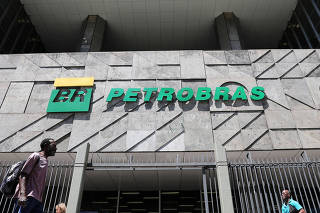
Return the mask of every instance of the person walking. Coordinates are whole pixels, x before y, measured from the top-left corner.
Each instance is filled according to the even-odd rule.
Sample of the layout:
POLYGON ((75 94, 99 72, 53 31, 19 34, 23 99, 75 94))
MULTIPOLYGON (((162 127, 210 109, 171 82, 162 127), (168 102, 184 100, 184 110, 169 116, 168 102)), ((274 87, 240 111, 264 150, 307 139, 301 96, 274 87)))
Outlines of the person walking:
POLYGON ((42 197, 45 186, 45 182, 47 171, 48 166, 48 162, 47 158, 55 155, 57 149, 55 141, 51 138, 46 138, 41 142, 40 147, 41 148, 40 152, 35 152, 30 155, 26 161, 21 171, 18 184, 16 190, 14 197, 17 199, 15 208, 13 213, 43 213, 42 197))
POLYGON ((291 198, 291 194, 289 190, 286 189, 282 191, 282 198, 283 202, 282 207, 282 213, 306 213, 306 212, 300 204, 296 201, 292 199, 291 198))

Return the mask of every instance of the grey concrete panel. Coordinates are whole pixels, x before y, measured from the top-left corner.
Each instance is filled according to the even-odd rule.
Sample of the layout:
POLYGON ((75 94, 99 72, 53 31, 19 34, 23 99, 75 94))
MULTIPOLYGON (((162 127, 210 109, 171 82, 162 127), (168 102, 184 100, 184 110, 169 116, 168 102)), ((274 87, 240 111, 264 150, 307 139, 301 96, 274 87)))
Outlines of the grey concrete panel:
POLYGON ((201 129, 208 129, 206 130, 212 129, 212 127, 210 117, 210 113, 208 112, 204 112, 198 111, 200 112, 184 112, 183 115, 183 121, 184 128, 189 130, 190 129, 194 130, 201 129))
POLYGON ((204 63, 207 65, 212 65, 223 64, 227 64, 227 63, 224 51, 204 51, 203 53, 204 59, 204 63))
POLYGON ((35 84, 32 90, 31 95, 29 99, 28 104, 26 109, 26 113, 45 113, 47 108, 51 93, 51 92, 53 89, 54 88, 52 84, 35 84))
MULTIPOLYGON (((276 59, 276 62, 283 63, 294 63, 298 62, 296 57, 293 51, 291 49, 290 52, 282 57, 281 59, 277 61, 276 59)), ((283 53, 282 50, 272 50, 272 52, 275 58, 276 57, 282 56, 281 54, 283 53)))
POLYGON ((117 66, 119 67, 114 66, 113 67, 109 67, 108 76, 108 80, 127 80, 132 79, 132 67, 130 66, 117 66))
POLYGON ((302 146, 298 135, 297 130, 272 130, 271 133, 271 137, 273 144, 274 149, 289 149, 287 148, 294 149, 298 149, 302 148, 302 146))
POLYGON ((290 71, 285 74, 284 74, 283 78, 300 78, 304 77, 304 75, 301 70, 299 65, 297 64, 295 64, 294 67, 291 68, 290 71))
POLYGON ((10 136, 14 134, 23 128, 27 126, 44 116, 43 114, 13 114, 9 113, 11 114, 0 114, 0 120, 3 122, 0 122, 0 141, 1 141, 10 136))
POLYGON ((157 56, 156 63, 159 65, 180 65, 180 58, 179 51, 159 51, 158 53, 157 51, 157 56))
POLYGON ((7 93, 0 110, 0 113, 24 113, 31 92, 34 84, 33 82, 26 82, 24 83, 11 83, 7 93))
POLYGON ((215 130, 213 131, 214 139, 214 143, 221 145, 223 145, 227 151, 231 151, 240 150, 244 147, 242 143, 241 132, 238 130, 215 130))
POLYGON ((292 114, 291 111, 287 110, 278 110, 280 111, 272 110, 268 111, 265 111, 265 115, 267 122, 269 128, 272 129, 294 128, 296 128, 296 125, 292 114))
POLYGON ((154 140, 155 140, 154 133, 154 131, 142 130, 129 130, 127 131, 126 144, 126 150, 129 151, 133 149, 139 144, 143 142, 149 140, 147 139, 154 140))
POLYGON ((15 65, 9 61, 10 55, 0 55, 0 68, 16 68, 16 65, 15 65))
MULTIPOLYGON (((258 87, 259 86, 264 87, 266 96, 267 96, 267 99, 270 99, 279 104, 276 106, 279 106, 284 109, 290 109, 290 107, 286 99, 282 85, 280 81, 281 80, 257 80, 258 87)), ((279 107, 276 108, 271 106, 272 105, 268 105, 267 107, 266 105, 266 110, 278 109, 279 107)))
POLYGON ((297 128, 320 128, 320 111, 316 110, 293 110, 292 112, 297 128))
POLYGON ((180 134, 180 135, 176 137, 162 148, 158 151, 185 151, 184 134, 180 134))
POLYGON ((181 70, 180 66, 176 65, 172 65, 174 66, 160 66, 160 69, 158 73, 157 74, 157 79, 180 79, 181 77, 181 70))
MULTIPOLYGON (((32 139, 27 143, 22 146, 18 146, 15 151, 18 152, 32 152, 37 151, 39 150, 41 141, 44 139, 42 134, 40 134, 40 135, 32 139)), ((24 132, 23 134, 25 134, 24 132)), ((24 139, 23 137, 22 139, 24 139)))
POLYGON ((1 105, 4 99, 10 84, 10 82, 2 81, 0 81, 0 108, 1 106, 1 105))
POLYGON ((262 151, 263 150, 272 150, 273 148, 272 139, 271 141, 270 133, 268 132, 263 135, 261 136, 260 137, 253 145, 252 143, 249 149, 250 150, 262 151))
POLYGON ((213 81, 217 78, 224 79, 228 77, 229 75, 229 73, 228 66, 224 65, 218 65, 216 66, 205 66, 206 74, 208 83, 209 82, 213 81))
POLYGON ((190 79, 194 78, 195 79, 204 78, 206 77, 205 74, 203 56, 202 51, 181 51, 180 53, 181 73, 181 78, 186 79, 190 79))
POLYGON ((320 148, 320 131, 319 129, 313 130, 309 130, 305 129, 307 130, 298 130, 299 138, 301 139, 302 147, 306 149, 320 148))
POLYGON ((34 81, 35 77, 33 70, 28 71, 30 72, 25 73, 20 70, 16 69, 0 69, 0 73, 1 77, 0 80, 3 81, 34 81))
POLYGON ((84 66, 86 65, 86 61, 88 56, 88 53, 86 52, 71 52, 73 53, 68 53, 68 55, 74 59, 79 63, 78 66, 84 66))
POLYGON ((251 62, 249 56, 248 51, 244 50, 235 50, 231 51, 225 51, 225 53, 228 65, 229 64, 250 64, 251 62))
POLYGON ((311 93, 312 97, 313 100, 317 109, 320 109, 320 77, 307 77, 309 78, 305 78, 305 80, 311 93))
POLYGON ((40 67, 60 67, 61 65, 47 55, 45 54, 26 54, 25 57, 26 57, 35 64, 40 67))
POLYGON ((89 55, 91 54, 101 61, 102 62, 108 65, 113 66, 128 65, 132 65, 133 61, 133 53, 131 52, 96 52, 94 53, 89 53, 89 55))
POLYGON ((262 50, 248 50, 250 59, 252 63, 257 63, 255 62, 262 63, 273 63, 274 61, 270 50, 260 49, 262 50))
POLYGON ((100 131, 100 134, 105 144, 108 144, 112 142, 117 140, 121 135, 125 134, 128 129, 128 117, 125 117, 121 119, 109 126, 108 126, 100 131))
POLYGON ((37 69, 34 71, 35 77, 35 81, 55 81, 55 79, 61 77, 61 72, 62 68, 59 68, 52 67, 48 68, 41 68, 37 69))
MULTIPOLYGON (((180 129, 176 128, 171 130, 167 129, 162 129, 156 132, 155 136, 156 138, 155 142, 156 142, 155 146, 155 150, 158 150, 163 148, 171 143, 178 143, 180 142, 174 142, 179 136, 180 135, 184 133, 184 129, 181 124, 180 129)), ((184 141, 179 141, 183 143, 183 148, 184 146, 184 141)), ((181 138, 179 139, 181 140, 181 138)))
POLYGON ((100 151, 103 152, 122 152, 126 151, 126 134, 122 136, 121 137, 114 141, 105 148, 100 151))
POLYGON ((230 65, 232 66, 228 66, 229 70, 229 77, 232 78, 252 78, 254 77, 253 72, 251 65, 230 65))
POLYGON ((183 124, 183 120, 182 111, 171 111, 167 112, 163 111, 160 111, 156 113, 156 129, 170 129, 181 128, 178 126, 182 126, 183 124))
POLYGON ((156 113, 154 112, 142 112, 144 113, 136 112, 131 112, 129 113, 128 122, 128 130, 156 130, 156 113))
POLYGON ((254 63, 252 67, 253 67, 254 76, 259 79, 276 79, 280 77, 278 73, 277 68, 275 65, 275 63, 254 63))
POLYGON ((302 71, 304 76, 309 77, 320 77, 320 73, 319 64, 317 63, 299 63, 299 67, 300 67, 302 71))
POLYGON ((157 150, 156 135, 154 134, 144 140, 131 150, 134 152, 138 151, 142 152, 147 151, 153 151, 157 150))
POLYGON ((213 136, 211 131, 208 131, 208 129, 187 129, 185 133, 185 151, 189 151, 194 150, 192 151, 210 150, 214 150, 213 136))
POLYGON ((49 58, 53 60, 57 63, 62 66, 69 67, 78 66, 82 66, 85 64, 81 63, 74 58, 72 57, 70 53, 49 53, 45 55, 49 57, 49 58))
POLYGON ((86 114, 88 113, 82 114, 80 113, 76 114, 74 119, 73 126, 68 149, 69 150, 73 149, 76 146, 90 138, 96 134, 98 134, 100 130, 101 130, 124 117, 126 113, 111 113, 107 112, 109 113, 96 113, 86 114))
POLYGON ((237 112, 236 118, 237 117, 240 128, 249 129, 267 129, 267 122, 265 116, 265 115, 260 112, 256 112, 252 111, 253 112, 237 112))
POLYGON ((106 80, 108 75, 109 67, 109 66, 102 64, 103 65, 99 65, 91 66, 89 65, 85 67, 84 73, 82 77, 94 77, 95 80, 106 80))
MULTIPOLYGON (((279 62, 281 59, 285 58, 286 55, 290 54, 291 50, 289 49, 275 49, 271 50, 271 51, 275 62, 279 62)), ((294 60, 293 62, 295 62, 294 60)))
POLYGON ((239 130, 240 128, 238 120, 235 113, 233 112, 213 112, 212 114, 211 112, 212 125, 214 130, 239 130))
POLYGON ((160 70, 160 68, 156 63, 154 58, 149 59, 144 54, 137 52, 139 53, 135 53, 133 57, 133 73, 132 77, 135 79, 155 79, 157 78, 157 74, 160 70))
MULTIPOLYGON (((48 131, 48 130, 53 128, 53 127, 58 125, 70 117, 72 117, 72 113, 51 113, 47 114, 43 113, 43 114, 39 114, 39 118, 40 118, 40 115, 42 115, 41 118, 34 122, 30 125, 24 128, 24 131, 48 131)), ((28 114, 31 115, 35 115, 33 114, 28 114)))
POLYGON ((61 72, 59 77, 64 78, 75 78, 84 77, 85 71, 83 67, 72 67, 67 69, 63 67, 61 68, 61 72))
MULTIPOLYGON (((315 58, 316 60, 318 59, 317 56, 318 58, 316 51, 312 49, 296 49, 294 50, 293 50, 297 58, 298 62, 302 62, 306 60, 306 62, 310 60, 311 58, 312 62, 315 58), (309 56, 311 56, 310 58, 309 60, 309 56)), ((320 61, 314 61, 316 63, 320 61)))
MULTIPOLYGON (((285 93, 286 94, 291 97, 306 105, 307 105, 313 108, 315 107, 311 94, 311 93, 306 83, 305 79, 282 79, 281 82, 283 86, 285 93)), ((294 109, 294 106, 291 106, 291 109, 294 109)))
MULTIPOLYGON (((7 140, 2 143, 1 144, 1 151, 4 152, 12 152, 16 150, 24 145, 28 142, 34 140, 36 140, 34 139, 43 133, 39 131, 36 132, 17 132, 13 138, 12 140, 7 140)), ((28 151, 32 151, 30 152, 36 151, 40 149, 40 144, 39 142, 38 146, 33 147, 34 149, 35 150, 30 150, 30 146, 28 151)))

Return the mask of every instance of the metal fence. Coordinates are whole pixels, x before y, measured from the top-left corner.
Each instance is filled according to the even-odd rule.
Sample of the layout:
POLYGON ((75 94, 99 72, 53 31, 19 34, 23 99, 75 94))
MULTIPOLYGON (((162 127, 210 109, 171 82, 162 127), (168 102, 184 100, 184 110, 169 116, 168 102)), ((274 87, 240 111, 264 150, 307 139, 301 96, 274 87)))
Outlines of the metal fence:
MULTIPOLYGON (((46 179, 46 187, 43 196, 44 212, 55 212, 55 205, 62 202, 66 203, 68 199, 69 191, 72 177, 73 169, 73 164, 67 163, 53 163, 49 164, 46 179)), ((14 199, 7 199, 4 195, 0 193, 0 213, 4 213, 13 212, 15 201, 14 199)), ((16 162, 0 162, 0 180, 1 182, 8 169, 11 165, 16 162)))
POLYGON ((235 212, 256 212, 260 213, 273 212, 281 212, 282 202, 281 195, 282 189, 289 189, 292 195, 292 198, 300 203, 308 213, 313 213, 320 212, 320 186, 320 161, 304 161, 300 159, 291 159, 287 160, 275 161, 243 162, 231 163, 229 168, 235 212))

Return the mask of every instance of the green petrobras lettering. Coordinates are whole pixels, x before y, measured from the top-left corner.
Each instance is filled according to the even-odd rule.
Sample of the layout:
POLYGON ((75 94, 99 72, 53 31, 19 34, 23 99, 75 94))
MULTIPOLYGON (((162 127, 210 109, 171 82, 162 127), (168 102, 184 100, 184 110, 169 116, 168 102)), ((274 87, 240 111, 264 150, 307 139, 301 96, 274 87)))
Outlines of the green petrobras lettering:
POLYGON ((149 102, 152 94, 153 92, 157 92, 158 90, 158 88, 144 88, 143 91, 146 92, 145 95, 144 100, 145 102, 149 102))
POLYGON ((113 98, 120 97, 123 95, 124 91, 122 88, 112 88, 108 96, 106 101, 110 102, 110 100, 111 102, 113 98))
POLYGON ((89 110, 92 92, 92 88, 86 88, 70 89, 65 88, 61 89, 56 89, 52 91, 48 105, 47 110, 47 112, 84 112, 89 110))
POLYGON ((225 87, 216 87, 215 95, 214 96, 214 100, 220 100, 221 95, 223 98, 223 100, 228 100, 229 96, 228 98, 229 94, 228 95, 229 91, 229 88, 225 87))
POLYGON ((261 100, 265 97, 264 88, 262 87, 256 86, 258 87, 253 87, 251 91, 252 96, 251 94, 250 98, 253 100, 258 101, 256 100, 261 100))
POLYGON ((141 90, 138 88, 128 88, 128 89, 123 100, 123 101, 128 102, 135 102, 137 99, 138 94, 141 90))
POLYGON ((193 96, 193 90, 190 88, 181 88, 177 93, 177 99, 180 101, 189 101, 193 96), (185 92, 187 92, 187 95, 185 96, 183 96, 184 91, 185 92))
POLYGON ((233 95, 231 100, 242 99, 242 100, 246 100, 248 99, 245 92, 244 88, 241 86, 237 87, 237 88, 234 94, 233 95))
POLYGON ((211 98, 211 89, 208 87, 199 87, 197 93, 195 100, 198 101, 202 101, 207 100, 211 98))
POLYGON ((167 101, 172 101, 173 96, 174 92, 175 92, 173 88, 161 88, 159 94, 157 98, 158 101, 163 101, 163 99, 165 96, 167 101))

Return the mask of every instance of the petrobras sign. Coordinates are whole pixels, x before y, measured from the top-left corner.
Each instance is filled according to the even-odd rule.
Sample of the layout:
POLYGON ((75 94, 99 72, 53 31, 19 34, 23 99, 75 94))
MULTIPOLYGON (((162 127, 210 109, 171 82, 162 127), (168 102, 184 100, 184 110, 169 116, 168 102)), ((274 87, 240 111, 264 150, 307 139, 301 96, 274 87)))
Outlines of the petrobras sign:
MULTIPOLYGON (((106 102, 110 102, 115 99, 127 102, 134 102, 138 101, 139 94, 144 92, 144 102, 149 102, 151 98, 156 96, 156 101, 166 101, 168 102, 177 100, 181 102, 185 102, 189 101, 194 97, 196 101, 207 101, 211 99, 215 101, 230 101, 228 100, 234 101, 238 100, 247 101, 250 99, 254 101, 258 101, 265 98, 264 87, 255 86, 249 92, 245 87, 241 86, 231 89, 226 86, 213 88, 207 87, 200 87, 195 90, 191 88, 186 87, 176 90, 173 88, 130 88, 126 89, 120 88, 111 88, 110 92, 106 96, 106 102)), ((55 88, 51 93, 47 109, 47 112, 88 112, 90 108, 92 93, 93 93, 94 79, 93 77, 87 77, 85 78, 57 78, 54 83, 55 88)))
POLYGON ((252 88, 249 94, 247 94, 246 90, 243 86, 238 86, 235 91, 236 92, 231 93, 229 87, 217 87, 212 90, 212 88, 206 87, 199 87, 195 92, 192 88, 186 87, 181 89, 176 92, 174 88, 144 88, 143 90, 139 88, 128 88, 126 92, 123 88, 112 88, 109 93, 106 100, 107 102, 111 102, 115 98, 121 98, 125 102, 133 102, 137 101, 138 95, 139 93, 143 92, 145 93, 144 100, 145 102, 149 102, 152 94, 157 94, 157 101, 172 101, 174 96, 178 101, 185 102, 191 100, 195 96, 195 101, 204 101, 214 98, 212 99, 216 101, 221 100, 225 101, 230 100, 234 100, 240 99, 245 101, 249 98, 254 101, 258 101, 265 98, 264 88, 257 86, 252 88))
POLYGON ((50 98, 47 109, 47 112, 85 112, 89 111, 92 93, 92 88, 94 84, 94 80, 93 76, 88 78, 57 78, 54 83, 56 89, 52 90, 50 98))

